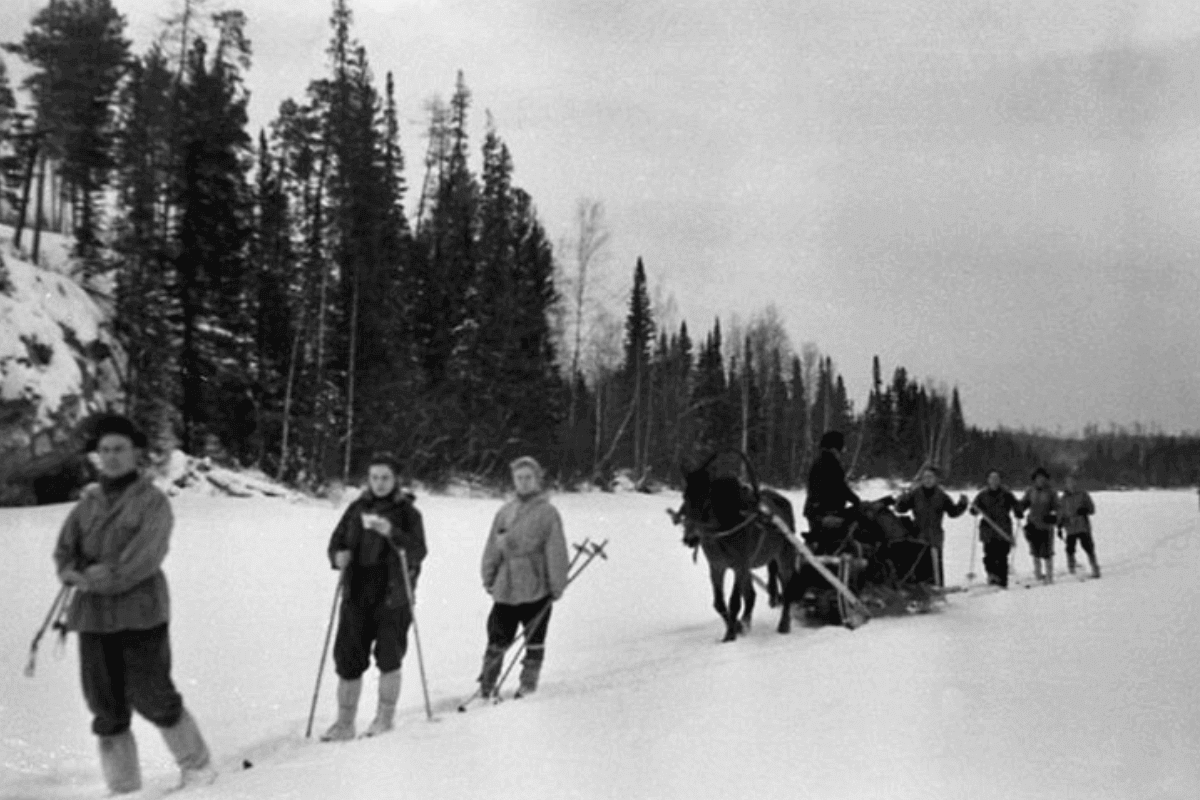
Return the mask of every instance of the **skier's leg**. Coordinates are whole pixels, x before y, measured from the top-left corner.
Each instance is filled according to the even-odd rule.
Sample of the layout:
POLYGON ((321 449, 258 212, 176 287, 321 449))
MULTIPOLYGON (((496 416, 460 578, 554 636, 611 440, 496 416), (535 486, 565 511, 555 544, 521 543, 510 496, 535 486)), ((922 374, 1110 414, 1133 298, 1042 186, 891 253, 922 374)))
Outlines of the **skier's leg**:
POLYGON ((536 691, 544 658, 545 644, 552 608, 552 598, 548 596, 542 600, 531 604, 524 608, 524 617, 522 623, 526 631, 526 649, 519 681, 519 694, 524 695, 536 691), (529 627, 536 618, 536 625, 529 627))
POLYGON ((1074 574, 1076 569, 1075 552, 1077 543, 1080 539, 1080 534, 1070 534, 1066 537, 1065 548, 1068 572, 1074 574))
POLYGON ((495 602, 487 620, 487 631, 488 641, 479 678, 481 694, 486 697, 491 695, 494 690, 502 668, 504 655, 515 639, 517 628, 520 623, 519 607, 495 602))
POLYGON ((395 711, 401 687, 401 664, 406 651, 408 630, 412 621, 411 608, 405 603, 396 608, 389 608, 384 605, 377 611, 378 633, 375 644, 375 661, 380 671, 377 713, 365 735, 372 736, 389 731, 393 728, 395 711))
POLYGON ((81 632, 79 636, 79 649, 82 687, 86 702, 93 716, 92 731, 99 737, 98 745, 102 771, 108 788, 113 794, 137 791, 142 787, 136 743, 130 730, 131 713, 125 699, 124 670, 118 634, 100 634, 81 632))
POLYGON ((996 550, 996 572, 998 585, 1007 589, 1009 576, 1008 574, 1009 556, 1011 545, 1007 542, 1002 540, 998 540, 994 542, 996 550))
POLYGON ((342 603, 334 646, 334 661, 339 680, 337 691, 338 713, 336 721, 321 737, 322 741, 344 741, 354 738, 357 707, 361 691, 361 676, 369 664, 369 652, 374 633, 373 625, 369 624, 368 613, 351 603, 342 603))
POLYGON ((1086 532, 1080 535, 1080 543, 1088 558, 1091 566, 1093 577, 1100 578, 1100 571, 1094 545, 1094 540, 1090 532, 1086 532))

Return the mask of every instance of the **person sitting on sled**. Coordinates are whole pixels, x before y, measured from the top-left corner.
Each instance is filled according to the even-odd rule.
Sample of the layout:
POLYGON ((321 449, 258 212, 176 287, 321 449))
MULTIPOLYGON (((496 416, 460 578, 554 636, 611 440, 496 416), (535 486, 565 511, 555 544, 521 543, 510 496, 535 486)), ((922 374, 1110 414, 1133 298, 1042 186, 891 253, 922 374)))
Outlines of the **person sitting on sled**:
POLYGON ((829 431, 822 435, 820 442, 821 452, 810 470, 807 483, 807 493, 803 513, 809 524, 808 538, 818 554, 834 546, 846 535, 846 529, 861 505, 859 498, 848 484, 845 472, 841 462, 841 455, 844 448, 844 435, 836 431, 829 431))
POLYGON ((407 648, 407 634, 413 619, 399 553, 403 549, 410 573, 409 585, 415 591, 416 581, 427 552, 422 517, 413 504, 414 498, 398 484, 399 463, 389 452, 372 455, 368 469, 368 488, 348 507, 331 536, 327 552, 333 568, 343 571, 343 592, 333 656, 339 680, 337 691, 338 714, 336 722, 321 737, 323 741, 343 741, 355 738, 355 718, 362 687, 362 675, 367 669, 373 644, 376 667, 380 670, 377 713, 365 735, 372 736, 391 730, 401 685, 401 663, 407 648))
POLYGON ((1060 511, 1058 522, 1060 539, 1065 535, 1066 554, 1068 570, 1073 575, 1076 570, 1075 551, 1077 543, 1082 548, 1089 560, 1094 578, 1100 578, 1100 570, 1096 556, 1090 520, 1095 511, 1095 506, 1088 492, 1078 488, 1075 476, 1069 474, 1066 478, 1064 491, 1060 497, 1060 511))

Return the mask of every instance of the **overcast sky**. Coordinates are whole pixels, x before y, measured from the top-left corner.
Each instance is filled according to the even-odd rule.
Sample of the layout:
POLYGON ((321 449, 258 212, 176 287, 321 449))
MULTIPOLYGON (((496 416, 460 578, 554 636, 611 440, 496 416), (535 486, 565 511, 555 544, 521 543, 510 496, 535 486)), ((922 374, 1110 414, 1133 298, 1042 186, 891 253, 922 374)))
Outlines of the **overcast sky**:
MULTIPOLYGON (((673 295, 694 333, 706 330, 714 316, 748 315, 775 302, 795 343, 811 340, 834 358, 861 406, 874 355, 917 376, 959 385, 969 422, 1075 431, 1088 422, 1154 423, 1169 431, 1200 428, 1200 8, 1183 0, 907 0, 768 2, 352 0, 356 30, 378 75, 395 71, 409 165, 420 163, 422 102, 432 94, 448 95, 460 67, 473 93, 476 145, 487 108, 514 154, 517 182, 531 192, 553 237, 568 235, 577 197, 603 199, 613 234, 609 269, 623 286, 640 254, 654 283, 673 295)), ((330 4, 324 0, 249 0, 233 5, 247 11, 255 59, 248 78, 256 127, 323 70, 330 4)), ((115 0, 140 50, 175 6, 169 2, 115 0)), ((40 1, 0 0, 0 31, 16 39, 40 1)))

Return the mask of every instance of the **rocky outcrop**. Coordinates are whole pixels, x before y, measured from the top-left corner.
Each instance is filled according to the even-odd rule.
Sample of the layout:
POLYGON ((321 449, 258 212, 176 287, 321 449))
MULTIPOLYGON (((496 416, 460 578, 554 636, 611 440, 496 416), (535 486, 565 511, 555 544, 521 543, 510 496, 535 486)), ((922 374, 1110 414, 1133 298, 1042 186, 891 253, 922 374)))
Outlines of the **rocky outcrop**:
POLYGON ((87 461, 80 454, 82 442, 81 422, 94 412, 119 406, 121 401, 120 376, 125 358, 107 328, 105 314, 97 300, 71 278, 1 254, 0 283, 0 505, 68 500, 72 490, 88 473, 87 461))

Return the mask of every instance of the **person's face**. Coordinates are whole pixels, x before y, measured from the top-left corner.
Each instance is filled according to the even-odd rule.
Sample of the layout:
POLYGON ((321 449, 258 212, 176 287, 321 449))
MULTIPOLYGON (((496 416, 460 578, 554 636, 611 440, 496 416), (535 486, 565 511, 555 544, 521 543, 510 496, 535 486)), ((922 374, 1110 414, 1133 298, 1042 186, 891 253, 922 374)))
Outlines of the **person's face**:
POLYGON ((1035 480, 1035 484, 1038 488, 1043 489, 1048 485, 1048 478, 1044 475, 1039 474, 1035 480))
POLYGON ((138 456, 137 451, 132 442, 128 437, 118 434, 107 434, 100 439, 97 446, 96 452, 100 462, 100 471, 103 476, 110 478, 116 478, 124 476, 136 469, 138 456))
POLYGON ((369 466, 368 481, 370 490, 376 497, 385 497, 394 491, 396 483, 396 477, 391 468, 385 464, 369 466))
POLYGON ((513 481, 515 489, 518 495, 525 496, 534 494, 540 490, 540 480, 536 472, 532 467, 526 466, 516 468, 512 473, 513 481))
POLYGON ((999 489, 1001 485, 1001 477, 998 472, 992 471, 987 475, 987 483, 990 489, 999 489))
POLYGON ((936 486, 938 482, 937 474, 932 470, 927 469, 922 473, 921 480, 922 485, 926 488, 932 488, 936 486))

